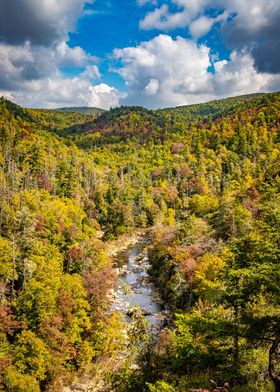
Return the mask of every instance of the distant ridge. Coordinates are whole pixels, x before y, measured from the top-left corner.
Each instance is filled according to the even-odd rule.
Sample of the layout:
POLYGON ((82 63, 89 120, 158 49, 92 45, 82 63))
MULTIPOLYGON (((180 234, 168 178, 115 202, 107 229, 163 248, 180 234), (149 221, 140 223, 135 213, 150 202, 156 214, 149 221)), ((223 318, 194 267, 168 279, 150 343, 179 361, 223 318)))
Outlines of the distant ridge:
POLYGON ((255 93, 253 94, 249 94, 231 97, 220 99, 194 104, 158 109, 154 111, 160 114, 167 113, 172 113, 173 116, 179 115, 180 116, 184 115, 186 118, 190 119, 206 117, 218 117, 232 113, 236 110, 240 110, 244 109, 244 106, 257 105, 261 103, 263 99, 274 93, 255 93))
POLYGON ((100 108, 92 107, 65 107, 61 108, 54 109, 55 111, 64 112, 74 112, 83 114, 88 115, 94 115, 102 113, 106 111, 106 110, 100 108))
POLYGON ((208 105, 212 105, 216 103, 221 103, 229 101, 230 102, 244 102, 252 100, 256 98, 259 98, 269 94, 273 94, 274 93, 269 93, 261 92, 259 93, 255 93, 239 95, 222 98, 213 99, 209 101, 201 102, 195 104, 177 105, 179 106, 168 107, 160 109, 155 109, 158 110, 168 110, 179 109, 188 107, 189 108, 193 108, 204 105, 204 106, 208 105))

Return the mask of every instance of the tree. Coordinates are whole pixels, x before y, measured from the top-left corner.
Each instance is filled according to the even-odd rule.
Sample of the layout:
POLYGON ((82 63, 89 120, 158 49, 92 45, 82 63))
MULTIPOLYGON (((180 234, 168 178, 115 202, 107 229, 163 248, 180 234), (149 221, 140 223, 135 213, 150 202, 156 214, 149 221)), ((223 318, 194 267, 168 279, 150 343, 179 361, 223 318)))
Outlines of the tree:
POLYGON ((47 372, 48 364, 50 360, 50 356, 46 347, 43 341, 39 338, 31 331, 23 331, 18 337, 13 352, 13 360, 16 368, 19 373, 32 376, 36 379, 40 381, 45 380, 47 376, 47 372))

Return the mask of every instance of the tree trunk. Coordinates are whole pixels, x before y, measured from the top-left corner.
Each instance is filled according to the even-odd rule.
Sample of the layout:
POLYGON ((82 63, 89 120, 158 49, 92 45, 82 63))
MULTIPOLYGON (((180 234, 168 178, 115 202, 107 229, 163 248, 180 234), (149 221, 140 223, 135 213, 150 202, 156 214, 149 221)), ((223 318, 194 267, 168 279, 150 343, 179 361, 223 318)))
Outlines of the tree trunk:
POLYGON ((13 234, 12 241, 13 239, 12 246, 12 253, 13 269, 13 273, 11 289, 11 293, 10 304, 12 305, 14 297, 14 289, 15 283, 16 267, 15 250, 15 238, 13 234))
POLYGON ((238 305, 236 304, 234 304, 234 363, 235 377, 236 381, 238 380, 240 367, 239 364, 239 323, 238 325, 239 312, 238 305))

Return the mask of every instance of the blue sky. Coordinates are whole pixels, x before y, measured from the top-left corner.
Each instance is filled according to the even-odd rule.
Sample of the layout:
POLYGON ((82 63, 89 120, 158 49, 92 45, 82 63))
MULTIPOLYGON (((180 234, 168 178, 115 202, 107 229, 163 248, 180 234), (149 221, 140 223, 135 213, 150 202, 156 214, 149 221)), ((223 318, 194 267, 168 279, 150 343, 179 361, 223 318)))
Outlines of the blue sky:
MULTIPOLYGON (((103 75, 103 79, 105 83, 113 84, 118 88, 125 91, 125 82, 117 73, 109 72, 112 62, 111 54, 115 48, 121 48, 129 46, 136 46, 142 42, 149 40, 158 35, 158 30, 154 29, 148 31, 139 28, 139 21, 143 19, 148 11, 152 11, 154 7, 149 4, 145 6, 140 6, 136 1, 116 0, 97 0, 92 4, 85 4, 85 12, 79 19, 77 23, 77 29, 75 33, 70 33, 68 43, 70 47, 79 46, 83 47, 86 51, 99 58, 99 68, 103 75)), ((204 43, 210 44, 212 52, 224 59, 228 59, 230 52, 221 38, 218 26, 210 31, 207 35, 197 41, 199 44, 204 43)), ((177 28, 169 32, 169 35, 173 37, 181 36, 188 39, 192 39, 187 28, 177 28)), ((73 76, 78 74, 81 70, 71 67, 66 70, 61 69, 68 76, 73 76)), ((223 11, 221 9, 210 9, 207 15, 215 16, 223 11)), ((213 73, 213 67, 209 68, 213 73)))
POLYGON ((88 106, 99 106, 107 109, 112 106, 137 104, 152 108, 182 105, 248 93, 280 90, 280 0, 94 0, 46 0, 42 3, 31 0, 14 0, 4 3, 0 18, 0 93, 20 104, 33 107, 88 106))
MULTIPOLYGON (((138 6, 134 1, 130 2, 123 0, 114 0, 108 1, 97 0, 93 5, 87 4, 85 8, 87 12, 78 20, 77 27, 77 33, 69 33, 69 45, 73 47, 78 45, 82 47, 88 52, 100 58, 99 66, 101 71, 104 76, 103 80, 107 83, 114 83, 118 88, 125 89, 124 80, 115 73, 107 72, 112 62, 110 57, 115 47, 121 48, 128 46, 134 46, 141 42, 154 36, 154 32, 147 32, 139 29, 139 19, 145 16, 144 8, 138 6)), ((73 75, 76 71, 72 69, 73 75)))

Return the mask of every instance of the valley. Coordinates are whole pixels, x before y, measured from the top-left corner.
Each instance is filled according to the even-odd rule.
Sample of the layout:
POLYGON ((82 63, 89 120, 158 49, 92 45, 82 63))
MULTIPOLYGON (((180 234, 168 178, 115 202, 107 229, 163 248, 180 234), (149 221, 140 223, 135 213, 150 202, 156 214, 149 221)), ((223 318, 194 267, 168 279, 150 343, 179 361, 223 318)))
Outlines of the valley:
POLYGON ((101 112, 54 110, 25 109, 4 98, 0 100, 0 390, 11 392, 52 392, 85 390, 89 392, 178 392, 199 390, 212 391, 219 387, 234 392, 279 392, 280 302, 279 282, 280 178, 280 93, 247 95, 202 104, 155 110, 124 106, 101 112))

